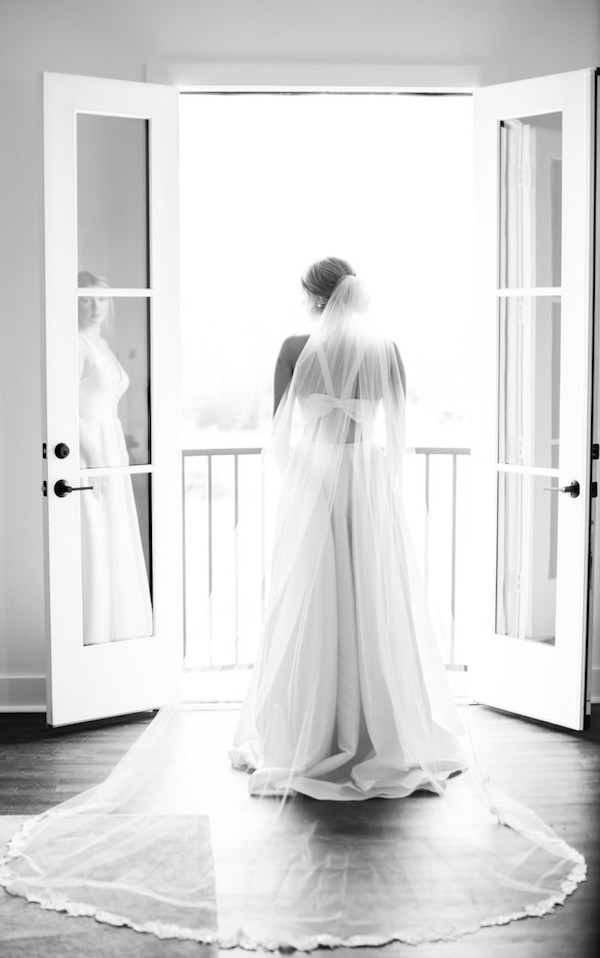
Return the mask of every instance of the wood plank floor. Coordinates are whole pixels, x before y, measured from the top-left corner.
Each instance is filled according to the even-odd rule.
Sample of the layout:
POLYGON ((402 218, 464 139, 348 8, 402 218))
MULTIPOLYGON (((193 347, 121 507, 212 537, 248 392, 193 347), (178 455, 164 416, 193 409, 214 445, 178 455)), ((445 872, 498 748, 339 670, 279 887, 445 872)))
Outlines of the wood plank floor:
MULTIPOLYGON (((338 949, 338 958, 403 958, 409 954, 419 958, 586 958, 600 955, 600 708, 595 707, 590 729, 582 733, 571 733, 473 705, 466 711, 482 768, 499 787, 531 807, 556 829, 558 834, 585 855, 588 863, 588 879, 554 915, 483 930, 458 942, 442 942, 418 947, 395 944, 375 949, 338 949)), ((44 715, 0 715, 0 815, 29 815, 38 813, 103 780, 152 719, 149 712, 120 721, 88 724, 81 727, 54 730, 46 727, 44 715)), ((60 958, 64 956, 138 958, 203 958, 215 955, 216 949, 187 942, 159 941, 151 936, 106 926, 89 919, 70 919, 52 912, 43 912, 44 920, 29 921, 30 909, 42 910, 5 894, 0 899, 0 955, 4 958, 60 958)))

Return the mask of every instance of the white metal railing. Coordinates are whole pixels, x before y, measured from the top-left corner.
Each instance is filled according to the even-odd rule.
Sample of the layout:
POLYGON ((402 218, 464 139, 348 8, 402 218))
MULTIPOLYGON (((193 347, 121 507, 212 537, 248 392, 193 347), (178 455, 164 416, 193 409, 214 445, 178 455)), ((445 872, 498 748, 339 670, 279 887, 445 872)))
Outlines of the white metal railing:
MULTIPOLYGON (((266 569, 265 501, 268 495, 268 485, 259 447, 220 448, 185 448, 182 453, 184 552, 184 612, 186 657, 201 671, 251 668, 264 597, 266 569), (240 528, 247 526, 245 543, 240 540, 240 528)), ((465 669, 457 652, 457 571, 460 564, 465 565, 465 537, 459 526, 459 505, 465 510, 468 499, 470 475, 467 468, 471 449, 463 447, 423 447, 415 447, 415 456, 407 456, 406 462, 411 465, 416 493, 424 501, 428 520, 422 531, 421 542, 417 542, 426 589, 438 595, 437 607, 445 620, 448 639, 447 668, 457 670, 465 669)))

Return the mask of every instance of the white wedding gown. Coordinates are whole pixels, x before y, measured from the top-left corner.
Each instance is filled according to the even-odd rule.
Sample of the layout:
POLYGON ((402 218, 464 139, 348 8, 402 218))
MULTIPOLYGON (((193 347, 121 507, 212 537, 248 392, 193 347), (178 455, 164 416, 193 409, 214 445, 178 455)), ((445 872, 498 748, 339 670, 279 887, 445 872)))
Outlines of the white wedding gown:
POLYGON ((289 790, 324 799, 400 798, 420 789, 441 792, 448 776, 466 768, 466 754, 459 738, 463 730, 449 690, 410 539, 400 493, 404 438, 405 400, 401 360, 394 343, 373 333, 365 291, 355 277, 347 277, 335 290, 315 331, 303 347, 274 421, 273 442, 283 474, 264 631, 255 668, 230 755, 234 766, 251 770, 250 791, 254 794, 282 794, 289 790))
POLYGON ((263 638, 230 755, 235 766, 253 771, 249 784, 252 794, 277 794, 292 790, 322 799, 399 798, 421 788, 441 792, 445 778, 466 767, 466 755, 459 736, 463 730, 447 684, 412 550, 406 519, 389 460, 373 440, 373 425, 379 403, 354 399, 345 412, 330 394, 314 394, 299 403, 305 433, 292 453, 284 478, 270 589, 276 598, 270 602, 263 638), (353 439, 333 451, 324 439, 324 420, 334 417, 354 422, 353 439), (314 423, 320 423, 319 440, 313 440, 314 423))
POLYGON ((105 781, 23 825, 0 860, 0 882, 8 891, 60 911, 171 938, 256 949, 378 945, 395 940, 413 944, 461 937, 482 927, 552 912, 585 879, 585 861, 533 812, 494 789, 482 778, 450 695, 411 546, 397 480, 402 471, 404 391, 394 345, 369 335, 359 283, 351 276, 341 283, 296 365, 292 382, 274 420, 273 448, 283 474, 263 635, 251 687, 235 729, 235 712, 179 702, 163 708, 105 781), (235 766, 250 770, 248 778, 230 765, 225 752, 233 734, 230 756, 235 766), (397 799, 373 806, 359 799, 397 799), (437 795, 408 797, 423 788, 437 795))

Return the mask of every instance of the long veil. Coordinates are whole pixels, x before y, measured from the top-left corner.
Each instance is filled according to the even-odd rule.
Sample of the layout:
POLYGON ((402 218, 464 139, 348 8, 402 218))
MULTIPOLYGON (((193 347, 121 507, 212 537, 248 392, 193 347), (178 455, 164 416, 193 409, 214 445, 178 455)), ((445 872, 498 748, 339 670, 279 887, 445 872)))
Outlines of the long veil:
POLYGON ((496 790, 480 771, 468 726, 468 708, 458 709, 450 695, 410 540, 401 494, 405 409, 403 367, 394 343, 376 334, 365 289, 350 276, 338 285, 296 364, 293 378, 274 419, 272 449, 282 472, 281 493, 274 527, 272 567, 262 637, 250 690, 241 713, 177 701, 163 708, 104 782, 26 822, 11 841, 0 863, 0 883, 10 892, 49 908, 170 938, 257 948, 378 945, 394 940, 412 943, 456 938, 484 927, 555 910, 585 877, 585 860, 530 810, 496 790), (395 800, 373 803, 359 800, 375 796, 395 800))
POLYGON ((414 563, 399 488, 405 433, 404 375, 399 354, 392 341, 376 334, 364 285, 352 275, 337 284, 326 306, 319 325, 302 350, 274 421, 273 448, 283 474, 274 538, 272 570, 263 639, 231 756, 237 765, 255 769, 250 785, 253 794, 282 794, 289 788, 317 798, 344 799, 405 796, 419 787, 441 792, 444 779, 467 764, 456 737, 463 729, 447 685, 414 563))

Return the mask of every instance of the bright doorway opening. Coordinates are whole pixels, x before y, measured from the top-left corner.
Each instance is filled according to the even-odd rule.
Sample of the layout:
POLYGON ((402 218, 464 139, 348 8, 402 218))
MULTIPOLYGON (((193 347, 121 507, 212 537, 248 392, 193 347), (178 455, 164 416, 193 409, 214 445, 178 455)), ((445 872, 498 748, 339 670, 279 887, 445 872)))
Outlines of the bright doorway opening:
POLYGON ((285 336, 308 330, 298 279, 305 266, 322 256, 335 255, 348 259, 369 288, 375 308, 402 352, 408 375, 408 445, 437 452, 412 456, 408 471, 420 498, 427 496, 430 516, 428 535, 415 529, 425 577, 444 621, 447 662, 462 665, 467 642, 466 531, 471 433, 473 238, 472 97, 454 94, 197 94, 181 97, 181 165, 183 397, 183 438, 186 516, 186 643, 188 668, 211 677, 214 698, 223 698, 217 682, 228 672, 227 686, 234 698, 243 692, 258 640, 267 557, 265 515, 270 507, 268 477, 261 475, 259 449, 267 443, 272 409, 272 374, 278 349, 285 336))

